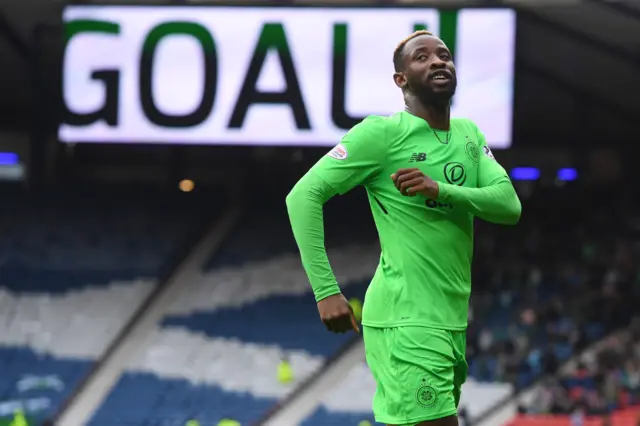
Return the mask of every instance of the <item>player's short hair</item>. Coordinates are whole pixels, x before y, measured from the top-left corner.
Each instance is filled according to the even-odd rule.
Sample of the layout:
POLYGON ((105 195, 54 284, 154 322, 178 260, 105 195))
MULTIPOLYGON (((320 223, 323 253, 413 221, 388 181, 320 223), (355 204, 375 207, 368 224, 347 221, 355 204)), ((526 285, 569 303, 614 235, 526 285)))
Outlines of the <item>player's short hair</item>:
POLYGON ((406 43, 415 38, 419 36, 426 35, 432 36, 434 34, 426 30, 419 30, 414 32, 399 42, 393 53, 393 62, 395 71, 398 72, 402 71, 403 67, 402 61, 404 55, 403 51, 406 43))

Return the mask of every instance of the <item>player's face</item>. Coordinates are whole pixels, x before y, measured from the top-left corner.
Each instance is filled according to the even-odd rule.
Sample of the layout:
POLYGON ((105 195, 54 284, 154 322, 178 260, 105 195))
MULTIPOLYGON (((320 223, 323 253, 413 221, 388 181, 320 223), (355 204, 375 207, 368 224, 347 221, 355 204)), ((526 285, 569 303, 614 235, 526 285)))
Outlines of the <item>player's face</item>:
POLYGON ((409 41, 404 47, 405 53, 404 62, 405 68, 403 73, 406 88, 418 96, 434 101, 449 101, 455 92, 457 84, 456 72, 451 53, 443 41, 434 36, 422 35, 409 41))

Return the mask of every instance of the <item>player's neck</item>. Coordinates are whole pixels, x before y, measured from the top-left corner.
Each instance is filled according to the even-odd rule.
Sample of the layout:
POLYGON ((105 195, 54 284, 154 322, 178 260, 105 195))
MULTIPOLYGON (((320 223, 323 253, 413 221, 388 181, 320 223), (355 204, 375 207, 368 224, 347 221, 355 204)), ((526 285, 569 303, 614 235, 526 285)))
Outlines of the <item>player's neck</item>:
POLYGON ((405 110, 413 115, 423 119, 428 123, 431 128, 438 130, 442 130, 446 131, 450 130, 450 104, 447 102, 441 105, 436 105, 432 104, 427 106, 426 104, 417 98, 413 97, 405 97, 405 110))

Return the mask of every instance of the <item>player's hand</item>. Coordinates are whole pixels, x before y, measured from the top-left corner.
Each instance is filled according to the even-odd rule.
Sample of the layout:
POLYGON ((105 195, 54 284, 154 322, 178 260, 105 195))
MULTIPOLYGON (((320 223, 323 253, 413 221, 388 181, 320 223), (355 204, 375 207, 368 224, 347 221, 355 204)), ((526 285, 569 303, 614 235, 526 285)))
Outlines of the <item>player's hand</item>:
POLYGON ((394 184, 401 194, 407 196, 414 196, 418 194, 421 194, 428 198, 436 200, 439 194, 439 188, 438 183, 429 177, 424 175, 422 171, 416 168, 408 168, 406 169, 400 169, 395 173, 390 176, 394 183, 394 184))
POLYGON ((328 330, 337 333, 344 333, 350 330, 360 332, 359 328, 355 319, 352 309, 347 300, 342 294, 335 294, 322 300, 317 303, 319 313, 322 321, 328 330))

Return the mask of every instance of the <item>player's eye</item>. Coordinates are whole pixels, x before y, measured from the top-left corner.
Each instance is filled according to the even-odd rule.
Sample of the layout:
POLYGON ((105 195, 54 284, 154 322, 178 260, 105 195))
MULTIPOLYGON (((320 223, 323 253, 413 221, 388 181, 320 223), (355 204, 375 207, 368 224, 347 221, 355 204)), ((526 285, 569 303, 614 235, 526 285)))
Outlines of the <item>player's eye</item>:
POLYGON ((450 54, 446 53, 443 54, 441 54, 440 57, 442 60, 450 60, 452 59, 450 54))
POLYGON ((427 59, 427 56, 423 54, 419 54, 416 58, 417 60, 422 61, 427 59))

